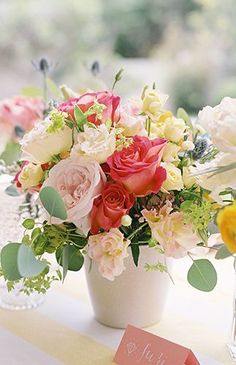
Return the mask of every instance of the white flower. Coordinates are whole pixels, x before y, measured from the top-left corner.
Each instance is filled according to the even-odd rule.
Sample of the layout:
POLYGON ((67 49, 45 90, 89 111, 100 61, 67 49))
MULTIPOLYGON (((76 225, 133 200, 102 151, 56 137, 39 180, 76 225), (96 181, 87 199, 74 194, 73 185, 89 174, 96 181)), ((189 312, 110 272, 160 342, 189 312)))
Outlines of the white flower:
POLYGON ((167 178, 162 185, 162 188, 168 191, 173 190, 177 190, 179 191, 183 189, 183 181, 181 173, 181 170, 171 163, 163 163, 162 165, 166 170, 167 174, 167 178))
POLYGON ((236 99, 226 97, 222 99, 220 104, 214 107, 206 106, 203 110, 199 112, 199 122, 203 127, 209 134, 211 139, 213 143, 220 151, 228 153, 236 153, 236 99))
POLYGON ((183 169, 183 182, 185 187, 188 188, 189 188, 195 184, 196 184, 196 179, 195 177, 191 175, 190 168, 184 166, 183 169))
POLYGON ((49 117, 47 119, 39 123, 28 133, 24 136, 21 142, 22 150, 22 160, 26 160, 32 162, 36 164, 41 164, 49 162, 53 156, 70 150, 72 143, 72 132, 70 128, 65 125, 65 126, 52 132, 48 132, 47 130, 51 124, 49 117))
POLYGON ((210 162, 204 164, 196 163, 196 167, 190 167, 191 174, 197 176, 194 176, 198 184, 205 189, 211 191, 210 196, 212 199, 220 204, 224 204, 223 200, 226 196, 218 195, 222 192, 227 188, 236 189, 236 178, 235 169, 216 174, 217 175, 212 176, 213 172, 201 174, 203 172, 209 169, 215 168, 221 166, 225 166, 231 164, 235 162, 235 156, 230 154, 219 153, 215 159, 210 162))
POLYGON ((127 249, 130 241, 124 239, 124 235, 116 228, 111 228, 109 232, 106 232, 95 235, 91 235, 88 240, 88 254, 90 258, 98 263, 98 268, 101 275, 105 278, 112 281, 118 276, 125 270, 124 260, 128 255, 127 249))
POLYGON ((113 129, 110 133, 104 123, 95 128, 91 128, 87 126, 84 127, 84 132, 78 133, 77 142, 74 146, 71 152, 71 156, 86 156, 97 161, 100 164, 106 162, 107 158, 112 155, 115 150, 115 142, 116 144, 115 133, 113 129))
MULTIPOLYGON (((101 193, 106 180, 106 178, 99 164, 94 160, 83 157, 72 157, 61 161, 50 170, 48 178, 45 181, 42 187, 50 186, 57 190, 64 202, 67 211, 68 221, 74 223, 83 234, 87 235, 91 227, 91 219, 90 214, 93 206, 93 202, 101 193)), ((60 223, 60 220, 53 218, 52 220, 55 224, 60 223)))

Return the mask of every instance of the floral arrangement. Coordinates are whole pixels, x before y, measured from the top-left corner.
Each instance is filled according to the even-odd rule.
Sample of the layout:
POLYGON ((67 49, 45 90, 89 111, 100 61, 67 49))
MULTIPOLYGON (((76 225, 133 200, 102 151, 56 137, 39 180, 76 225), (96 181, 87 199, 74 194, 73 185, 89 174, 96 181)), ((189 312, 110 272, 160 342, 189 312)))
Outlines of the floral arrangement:
MULTIPOLYGON (((24 192, 37 192, 44 214, 40 222, 30 218, 23 221, 24 234, 20 243, 9 243, 1 250, 1 270, 9 289, 22 279, 25 293, 33 291, 44 292, 49 288, 53 280, 64 280, 68 270, 77 271, 83 266, 85 254, 89 256, 92 262, 96 262, 101 275, 108 280, 113 280, 125 270, 125 258, 129 255, 133 256, 134 265, 138 266, 142 245, 148 246, 155 252, 161 253, 167 257, 179 258, 189 256, 191 264, 188 274, 188 280, 195 288, 205 291, 210 291, 215 287, 217 279, 216 271, 208 259, 195 259, 190 251, 198 246, 207 246, 210 233, 208 227, 216 217, 219 206, 212 198, 211 189, 198 181, 193 172, 215 160, 219 152, 206 137, 204 129, 198 124, 193 124, 184 110, 179 108, 176 116, 164 108, 168 96, 156 90, 155 85, 151 88, 145 87, 141 96, 122 103, 121 98, 112 91, 87 92, 78 96, 70 96, 70 89, 63 93, 67 100, 57 102, 45 117, 21 141, 22 153, 19 170, 15 176, 14 183, 18 190, 24 192), (49 254, 54 255, 59 266, 54 270, 49 254)), ((145 265, 147 270, 158 270, 168 272, 168 267, 157 261, 157 265, 145 265)), ((121 77, 120 71, 116 76, 115 84, 121 77)))

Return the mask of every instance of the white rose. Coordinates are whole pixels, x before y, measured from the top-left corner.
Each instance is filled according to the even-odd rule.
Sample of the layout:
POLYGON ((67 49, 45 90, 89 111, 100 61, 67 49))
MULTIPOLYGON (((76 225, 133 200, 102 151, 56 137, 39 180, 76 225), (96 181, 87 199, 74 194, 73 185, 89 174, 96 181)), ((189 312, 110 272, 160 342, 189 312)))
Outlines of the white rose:
POLYGON ((173 143, 169 142, 170 143, 167 143, 166 147, 165 147, 162 159, 165 162, 174 162, 179 161, 178 153, 181 149, 182 148, 173 143))
POLYGON ((168 191, 173 190, 177 190, 179 191, 183 189, 183 181, 181 173, 181 170, 171 163, 163 163, 162 165, 166 170, 167 174, 167 178, 164 182, 162 186, 162 188, 168 191))
POLYGON ((95 128, 91 128, 87 126, 84 127, 84 132, 78 133, 77 138, 77 142, 74 146, 71 152, 71 156, 86 156, 97 161, 100 164, 106 162, 107 158, 112 155, 115 150, 116 143, 115 133, 113 129, 110 133, 105 124, 101 124, 101 125, 95 128))
POLYGON ((235 163, 235 156, 230 154, 219 153, 215 159, 210 162, 204 164, 196 163, 196 167, 191 167, 190 170, 192 175, 197 175, 193 177, 195 177, 196 181, 199 185, 205 189, 211 191, 210 196, 212 199, 220 204, 224 204, 223 200, 226 196, 218 195, 222 192, 227 188, 236 189, 236 178, 235 169, 216 174, 217 175, 212 176, 213 172, 200 174, 207 170, 221 166, 225 166, 230 164, 235 163))
MULTIPOLYGON (((42 187, 50 186, 57 190, 64 202, 67 212, 67 221, 75 224, 79 230, 86 236, 91 227, 91 218, 90 214, 93 206, 93 202, 101 193, 106 180, 105 175, 100 166, 96 161, 83 157, 71 157, 67 159, 62 160, 51 169, 48 177, 45 181, 42 187)), ((53 218, 52 222, 56 224, 61 222, 58 218, 53 218)))
POLYGON ((66 125, 52 132, 47 131, 52 121, 48 118, 47 119, 37 124, 29 133, 25 134, 21 142, 22 150, 22 159, 32 162, 36 164, 41 164, 49 162, 53 156, 70 150, 72 143, 72 130, 68 127, 66 125))
POLYGON ((18 179, 21 185, 22 190, 24 190, 28 189, 32 187, 36 187, 39 184, 43 177, 43 171, 40 165, 36 165, 32 163, 28 163, 30 164, 25 165, 21 171, 18 177, 18 179))
POLYGON ((220 104, 214 107, 206 106, 203 110, 199 112, 199 122, 209 135, 213 143, 220 151, 228 153, 236 153, 236 99, 226 97, 222 99, 220 104))
POLYGON ((186 131, 187 127, 183 119, 179 118, 172 117, 167 119, 164 124, 164 134, 165 138, 172 142, 179 143, 184 138, 186 131))

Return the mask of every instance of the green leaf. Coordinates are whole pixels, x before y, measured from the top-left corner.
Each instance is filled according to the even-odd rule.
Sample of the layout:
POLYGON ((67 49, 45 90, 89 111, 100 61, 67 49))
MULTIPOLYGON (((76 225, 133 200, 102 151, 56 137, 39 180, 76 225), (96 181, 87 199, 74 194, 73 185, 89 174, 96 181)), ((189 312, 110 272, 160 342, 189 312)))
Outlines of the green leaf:
POLYGON ((191 119, 188 114, 185 110, 186 109, 180 108, 178 108, 177 113, 177 117, 183 119, 187 125, 193 132, 194 130, 193 125, 191 119))
POLYGON ((63 283, 65 279, 68 271, 69 265, 69 247, 68 245, 63 247, 62 255, 62 259, 63 275, 63 283))
POLYGON ((34 219, 27 218, 29 219, 25 219, 23 223, 22 222, 23 227, 29 230, 33 229, 35 225, 35 223, 34 219))
POLYGON ((84 114, 81 110, 76 104, 74 107, 74 115, 77 122, 81 121, 80 120, 85 118, 84 114))
POLYGON ((17 259, 18 251, 20 247, 20 243, 10 243, 8 244, 2 248, 1 253, 1 265, 4 276, 6 279, 12 281, 21 279, 22 277, 17 267, 17 259))
MULTIPOLYGON (((68 270, 73 271, 79 271, 82 267, 84 262, 84 258, 79 249, 74 246, 70 245, 66 245, 68 246, 60 247, 56 252, 56 258, 58 263, 62 266, 63 266, 63 254, 65 247, 69 247, 67 248, 68 252, 68 270)), ((67 256, 67 251, 66 254, 67 256)))
POLYGON ((17 261, 17 265, 19 272, 22 276, 27 278, 34 277, 40 274, 47 266, 47 262, 44 260, 41 261, 36 259, 36 258, 31 247, 24 244, 21 244, 19 250, 18 249, 17 261))
POLYGON ((21 151, 20 144, 15 142, 10 142, 6 145, 5 149, 1 155, 0 154, 0 159, 4 161, 5 162, 7 166, 11 165, 20 158, 21 151))
POLYGON ((65 220, 67 219, 67 214, 64 202, 61 197, 59 193, 53 188, 48 186, 49 187, 44 187, 40 192, 39 196, 42 204, 43 206, 49 214, 49 215, 60 219, 64 221, 65 220))
POLYGON ((10 196, 15 197, 15 196, 19 196, 20 194, 17 189, 16 186, 12 184, 13 185, 8 186, 5 190, 5 193, 10 196))
POLYGON ((214 267, 210 261, 206 259, 197 259, 199 260, 194 260, 193 263, 188 272, 188 276, 187 277, 188 281, 193 287, 197 289, 205 292, 209 292, 213 290, 216 285, 217 281, 217 275, 216 271, 214 267))
POLYGON ((42 97, 43 95, 43 90, 40 88, 33 86, 27 86, 23 88, 22 87, 21 93, 23 96, 30 97, 42 97))
POLYGON ((55 97, 60 99, 61 98, 61 94, 60 90, 57 86, 52 79, 48 78, 46 78, 46 81, 48 88, 53 96, 55 96, 55 97))
POLYGON ((231 256, 232 256, 232 254, 225 245, 222 245, 218 250, 215 256, 215 260, 216 259, 218 260, 227 258, 231 256))
POLYGON ((139 257, 140 253, 140 249, 138 244, 131 244, 131 250, 133 258, 133 260, 135 265, 138 266, 139 257))

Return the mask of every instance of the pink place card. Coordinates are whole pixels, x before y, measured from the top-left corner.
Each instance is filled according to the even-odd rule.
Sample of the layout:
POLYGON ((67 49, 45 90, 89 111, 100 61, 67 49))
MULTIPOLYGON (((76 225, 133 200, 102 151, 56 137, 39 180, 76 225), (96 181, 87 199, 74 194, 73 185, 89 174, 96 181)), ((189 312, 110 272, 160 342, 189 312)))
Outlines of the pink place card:
POLYGON ((140 329, 129 325, 126 330, 120 344, 114 359, 114 362, 119 365, 190 365, 201 365, 191 350, 140 329))

